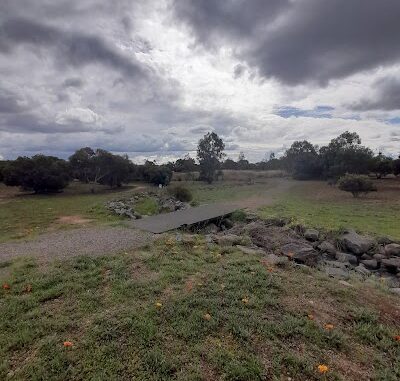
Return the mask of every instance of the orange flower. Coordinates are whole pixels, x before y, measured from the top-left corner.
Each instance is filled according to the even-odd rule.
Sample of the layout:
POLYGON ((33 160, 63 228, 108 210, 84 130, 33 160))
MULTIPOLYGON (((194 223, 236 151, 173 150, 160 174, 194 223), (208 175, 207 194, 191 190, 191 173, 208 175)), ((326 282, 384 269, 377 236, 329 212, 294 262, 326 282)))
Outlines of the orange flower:
POLYGON ((321 364, 317 367, 319 373, 323 374, 327 373, 329 369, 327 365, 321 364))
POLYGON ((203 318, 208 321, 212 320, 211 319, 211 315, 209 313, 205 313, 207 314, 204 314, 203 318))
POLYGON ((271 267, 269 267, 268 266, 267 271, 271 273, 272 271, 273 273, 273 268, 271 267))
POLYGON ((8 283, 4 283, 2 286, 3 289, 6 290, 10 290, 10 285, 8 283))
POLYGON ((314 316, 312 314, 308 314, 307 316, 309 320, 314 320, 314 316))
POLYGON ((400 335, 396 335, 395 337, 394 335, 394 340, 400 342, 400 335))
POLYGON ((334 325, 332 324, 326 324, 325 323, 324 328, 329 331, 330 330, 334 329, 334 325))
POLYGON ((66 341, 63 343, 64 347, 72 347, 73 345, 74 344, 70 341, 66 341))
POLYGON ((162 307, 162 303, 158 302, 155 303, 156 308, 158 308, 158 309, 162 307))

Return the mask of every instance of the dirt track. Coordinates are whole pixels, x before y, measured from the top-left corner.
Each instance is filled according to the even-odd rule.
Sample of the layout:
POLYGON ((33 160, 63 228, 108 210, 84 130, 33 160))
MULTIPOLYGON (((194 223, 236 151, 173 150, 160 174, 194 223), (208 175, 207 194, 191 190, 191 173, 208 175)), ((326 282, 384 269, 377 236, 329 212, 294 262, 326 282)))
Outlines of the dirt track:
POLYGON ((116 253, 126 250, 137 248, 153 241, 154 234, 148 233, 133 229, 118 227, 119 228, 107 227, 92 227, 88 228, 81 228, 42 234, 37 239, 0 244, 0 262, 8 260, 15 257, 26 256, 32 256, 44 261, 51 259, 64 259, 75 256, 83 255, 98 256, 116 253))
MULTIPOLYGON (((16 257, 33 256, 41 260, 45 261, 53 259, 63 259, 79 255, 100 256, 137 248, 153 241, 155 237, 154 234, 131 228, 117 227, 100 227, 96 226, 44 233, 35 239, 0 244, 0 262, 16 257)), ((279 180, 274 187, 266 190, 264 194, 257 196, 231 202, 219 203, 215 206, 228 207, 256 209, 261 206, 272 204, 278 196, 292 186, 292 183, 286 180, 279 180)))

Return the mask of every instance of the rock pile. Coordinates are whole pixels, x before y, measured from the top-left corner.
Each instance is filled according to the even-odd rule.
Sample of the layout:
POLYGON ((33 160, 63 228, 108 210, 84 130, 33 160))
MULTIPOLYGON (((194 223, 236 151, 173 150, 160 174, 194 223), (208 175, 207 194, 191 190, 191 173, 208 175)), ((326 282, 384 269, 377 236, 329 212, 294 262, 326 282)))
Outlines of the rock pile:
POLYGON ((143 192, 135 194, 132 198, 128 198, 110 201, 106 203, 107 209, 120 216, 127 217, 131 219, 139 219, 143 216, 136 210, 137 204, 145 199, 150 197, 156 200, 158 205, 158 209, 160 213, 165 213, 185 209, 190 207, 190 205, 181 201, 177 200, 173 197, 165 195, 158 195, 157 193, 149 192, 143 192))
POLYGON ((353 230, 348 230, 335 239, 327 239, 318 231, 314 229, 293 228, 277 220, 265 221, 253 218, 250 223, 237 224, 230 229, 217 233, 212 236, 213 241, 221 245, 229 244, 236 245, 243 253, 258 252, 262 251, 265 255, 265 260, 273 264, 292 261, 296 264, 320 268, 330 276, 346 280, 354 273, 367 277, 373 274, 382 277, 389 278, 393 288, 394 293, 396 288, 400 291, 400 244, 392 241, 388 238, 377 240, 359 234, 353 230), (244 236, 250 241, 244 246, 244 236))

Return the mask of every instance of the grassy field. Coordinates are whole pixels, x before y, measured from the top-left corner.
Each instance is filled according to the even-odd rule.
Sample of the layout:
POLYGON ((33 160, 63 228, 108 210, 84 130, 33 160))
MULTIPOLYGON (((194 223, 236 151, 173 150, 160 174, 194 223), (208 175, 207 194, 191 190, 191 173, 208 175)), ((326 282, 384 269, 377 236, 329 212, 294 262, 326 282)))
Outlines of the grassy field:
POLYGON ((295 222, 301 223, 307 226, 312 226, 332 230, 337 230, 350 227, 368 233, 400 239, 400 179, 386 179, 377 182, 378 192, 356 199, 349 194, 341 191, 322 182, 311 181, 307 182, 296 182, 275 204, 261 209, 261 216, 267 217, 274 216, 284 216, 293 218, 295 222))
POLYGON ((14 239, 30 237, 48 230, 74 226, 74 221, 65 221, 70 223, 64 224, 63 217, 73 216, 77 217, 86 223, 115 223, 122 220, 116 216, 109 213, 105 206, 105 202, 119 197, 128 196, 135 191, 135 186, 130 186, 115 190, 111 190, 100 186, 96 188, 96 193, 91 193, 89 185, 73 183, 62 193, 49 195, 42 195, 24 194, 13 188, 7 188, 0 184, 0 206, 0 242, 14 239))
POLYGON ((400 376, 400 350, 397 299, 387 294, 384 288, 352 281, 354 287, 346 287, 318 272, 297 268, 271 268, 263 264, 261 256, 245 255, 234 249, 226 250, 219 247, 209 247, 200 235, 191 243, 177 242, 172 235, 141 251, 97 258, 82 257, 41 267, 32 259, 18 260, 1 264, 0 271, 0 359, 0 380, 7 380, 250 380, 398 380, 400 376), (318 365, 327 365, 328 372, 323 375, 319 373, 318 365))
MULTIPOLYGON (((378 191, 360 199, 354 199, 351 195, 329 186, 324 182, 303 182, 259 176, 249 182, 244 174, 235 180, 220 181, 210 185, 199 182, 177 181, 173 183, 186 186, 192 191, 195 204, 229 201, 243 201, 242 206, 259 207, 278 184, 285 183, 289 184, 274 196, 273 204, 260 209, 260 215, 264 217, 279 216, 292 217, 296 222, 329 230, 338 230, 346 226, 377 235, 387 235, 400 240, 400 181, 392 179, 378 181, 378 191)), ((115 190, 99 187, 94 195, 90 191, 89 186, 76 183, 72 183, 63 193, 52 195, 32 195, 19 193, 16 189, 0 186, 0 243, 12 239, 31 237, 48 230, 73 227, 81 224, 118 223, 122 219, 109 213, 104 205, 107 200, 128 197, 138 189, 142 189, 143 184, 115 190), (72 216, 72 220, 67 219, 72 216)), ((138 213, 152 215, 158 210, 155 200, 150 197, 142 200, 138 206, 138 213)))

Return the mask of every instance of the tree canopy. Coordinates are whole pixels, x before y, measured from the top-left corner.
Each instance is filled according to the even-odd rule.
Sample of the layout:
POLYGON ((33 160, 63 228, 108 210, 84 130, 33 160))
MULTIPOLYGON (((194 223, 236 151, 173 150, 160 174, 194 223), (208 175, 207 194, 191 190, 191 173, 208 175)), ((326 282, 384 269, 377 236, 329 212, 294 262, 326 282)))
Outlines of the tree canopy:
POLYGON ((6 185, 13 186, 19 186, 26 190, 32 190, 36 193, 44 193, 57 192, 66 187, 70 180, 70 171, 68 163, 65 161, 56 157, 41 155, 36 155, 31 158, 27 157, 19 157, 15 160, 8 163, 3 170, 4 182, 6 185))
POLYGON ((209 183, 214 182, 216 170, 220 168, 220 160, 224 157, 224 153, 225 145, 222 139, 214 132, 208 133, 198 142, 197 156, 200 166, 200 179, 207 181, 209 183))

